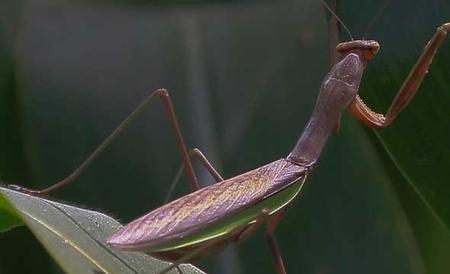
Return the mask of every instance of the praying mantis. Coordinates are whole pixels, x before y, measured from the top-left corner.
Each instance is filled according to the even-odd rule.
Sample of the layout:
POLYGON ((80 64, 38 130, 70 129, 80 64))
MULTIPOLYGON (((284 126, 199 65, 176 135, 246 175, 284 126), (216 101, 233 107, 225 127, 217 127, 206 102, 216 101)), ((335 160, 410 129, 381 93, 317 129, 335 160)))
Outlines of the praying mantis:
MULTIPOLYGON (((162 258, 182 262, 205 256, 231 241, 240 241, 246 239, 260 225, 266 225, 266 236, 278 273, 284 273, 285 269, 273 235, 276 224, 283 215, 290 202, 299 192, 307 176, 311 171, 319 156, 328 136, 338 123, 339 115, 344 108, 348 107, 354 115, 366 125, 373 128, 388 126, 414 95, 432 59, 434 53, 449 27, 448 23, 441 26, 396 97, 386 115, 374 114, 356 95, 363 68, 368 60, 377 53, 379 46, 375 41, 353 41, 339 45, 337 49, 344 56, 325 78, 315 109, 308 124, 294 149, 289 156, 257 169, 230 179, 224 180, 206 159, 199 150, 193 150, 190 154, 186 149, 169 95, 166 90, 157 90, 130 116, 131 120, 153 98, 160 97, 163 101, 170 118, 171 123, 176 135, 177 142, 193 193, 164 206, 123 228, 108 240, 111 245, 120 249, 144 251, 162 258), (191 155, 199 158, 216 180, 216 184, 199 190, 190 159, 191 155), (161 222, 166 224, 180 218, 181 214, 189 219, 189 212, 207 208, 204 203, 209 203, 212 208, 203 215, 199 215, 199 220, 186 220, 173 229, 154 221, 158 225, 150 228, 145 225, 150 220, 157 220, 161 214, 161 222), (230 203, 232 209, 222 210, 214 207, 225 207, 225 203, 230 203), (193 205, 189 208, 180 206, 180 201, 193 205), (218 198, 225 193, 228 197, 218 198)), ((94 153, 73 176, 49 188, 33 194, 46 194, 72 181, 98 154, 94 153)), ((105 146, 99 147, 98 153, 112 141, 122 128, 105 141, 105 146)))

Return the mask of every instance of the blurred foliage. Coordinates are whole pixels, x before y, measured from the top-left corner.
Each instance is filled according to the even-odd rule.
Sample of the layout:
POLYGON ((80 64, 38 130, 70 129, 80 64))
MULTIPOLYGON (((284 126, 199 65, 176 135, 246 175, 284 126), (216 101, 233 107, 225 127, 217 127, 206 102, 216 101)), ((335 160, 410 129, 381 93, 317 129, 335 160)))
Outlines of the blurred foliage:
MULTIPOLYGON (((393 166, 386 166, 413 231, 428 273, 447 273, 450 268, 446 254, 450 254, 450 202, 449 198, 450 187, 448 183, 450 160, 449 132, 450 118, 450 69, 448 65, 450 58, 450 44, 447 37, 443 43, 416 97, 392 125, 387 129, 375 131, 373 140, 378 146, 379 153, 393 166)), ((366 78, 361 89, 362 96, 378 109, 386 110, 394 96, 394 92, 400 87, 427 42, 435 32, 437 26, 450 20, 450 3, 446 1, 433 1, 431 8, 428 1, 391 1, 390 5, 374 26, 367 38, 376 38, 382 44, 382 49, 376 59, 368 66, 366 78), (400 24, 395 22, 406 22, 400 24)), ((341 9, 348 25, 365 26, 368 19, 362 18, 359 13, 354 13, 348 7, 351 1, 343 1, 341 9)), ((377 10, 379 6, 372 2, 366 3, 351 3, 354 9, 377 10)), ((351 28, 358 33, 362 33, 364 28, 351 28)))
MULTIPOLYGON (((163 86, 171 91, 185 138, 190 147, 199 147, 227 178, 286 155, 294 144, 312 110, 321 80, 328 70, 328 37, 325 11, 318 0, 296 1, 198 1, 193 4, 164 5, 141 1, 106 1, 96 2, 69 0, 5 0, 0 3, 0 175, 2 181, 36 188, 47 186, 64 177, 85 158, 132 109, 152 90, 163 86)), ((448 273, 450 263, 446 258, 450 251, 449 216, 448 124, 450 117, 449 71, 450 43, 446 40, 417 96, 390 128, 377 131, 363 129, 351 116, 344 114, 340 134, 331 138, 318 164, 303 191, 279 226, 276 233, 289 273, 448 273), (411 186, 417 188, 442 221, 431 214, 411 186)), ((85 173, 76 184, 54 194, 58 198, 112 213, 125 222, 160 205, 180 163, 173 138, 161 105, 156 101, 85 173)), ((450 18, 449 1, 402 0, 392 2, 365 38, 376 38, 382 46, 379 55, 368 65, 360 93, 376 110, 385 110, 436 27, 450 18)), ((0 273, 60 273, 25 227, 1 234, 0 273)), ((249 240, 199 265, 215 273, 274 273, 273 267, 260 232, 249 240)), ((338 13, 356 37, 361 36, 370 20, 384 4, 384 0, 370 1, 342 0, 338 13)), ((186 184, 177 189, 177 196, 187 192, 186 184)), ((209 177, 201 173, 202 182, 212 182, 209 177)))

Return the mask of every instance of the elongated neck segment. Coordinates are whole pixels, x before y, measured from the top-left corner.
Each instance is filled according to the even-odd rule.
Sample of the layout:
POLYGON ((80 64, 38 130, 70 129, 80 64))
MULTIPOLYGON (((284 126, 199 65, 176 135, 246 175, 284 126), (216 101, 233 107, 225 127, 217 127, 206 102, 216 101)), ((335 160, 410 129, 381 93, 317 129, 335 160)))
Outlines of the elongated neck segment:
POLYGON ((339 122, 341 112, 356 98, 364 68, 364 64, 360 52, 350 52, 343 57, 339 62, 334 65, 322 82, 320 92, 314 110, 308 123, 302 133, 293 151, 289 154, 288 159, 301 165, 308 166, 312 166, 317 161, 328 138, 333 128, 339 122))

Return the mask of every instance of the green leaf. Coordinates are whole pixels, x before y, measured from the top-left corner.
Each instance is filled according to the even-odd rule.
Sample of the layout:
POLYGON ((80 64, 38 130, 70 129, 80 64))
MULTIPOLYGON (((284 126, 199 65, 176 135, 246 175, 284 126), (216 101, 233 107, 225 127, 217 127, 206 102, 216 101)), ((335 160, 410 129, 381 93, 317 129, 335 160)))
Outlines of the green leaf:
POLYGON ((20 218, 20 216, 16 211, 5 198, 1 195, 0 196, 0 232, 4 232, 18 226, 22 225, 23 223, 20 218))
MULTIPOLYGON (((447 273, 450 266, 448 259, 450 248, 450 188, 449 180, 450 176, 450 77, 450 38, 446 37, 442 43, 427 74, 416 95, 408 106, 398 116, 389 128, 370 131, 371 139, 385 160, 384 162, 403 208, 413 231, 427 272, 432 273, 447 273)), ((368 105, 372 106, 376 111, 385 112, 420 55, 426 44, 436 32, 436 28, 442 24, 450 21, 450 3, 446 1, 391 1, 390 5, 380 16, 367 38, 374 38, 381 43, 381 51, 367 66, 360 93, 368 105)), ((342 17, 355 33, 362 34, 369 21, 383 5, 384 0, 367 3, 361 1, 341 0, 342 17)))
MULTIPOLYGON (((24 222, 62 268, 68 273, 157 273, 171 264, 158 260, 144 254, 136 252, 123 252, 111 249, 105 244, 105 239, 121 226, 118 222, 105 214, 68 205, 36 197, 2 187, 0 191, 16 208, 24 222)), ((190 265, 180 265, 184 273, 204 273, 190 265)), ((176 269, 171 273, 177 273, 176 269)))
MULTIPOLYGON (((448 196, 450 192, 450 186, 447 182, 450 175, 450 146, 448 141, 450 118, 450 85, 448 64, 450 59, 450 40, 447 36, 442 43, 426 76, 414 99, 397 118, 389 128, 374 131, 375 135, 391 160, 417 194, 417 198, 427 207, 441 225, 450 232, 450 206, 448 196)), ((398 1, 403 3, 393 3, 374 28, 372 36, 381 42, 381 51, 374 61, 369 62, 361 93, 371 105, 375 105, 380 112, 385 112, 428 41, 436 32, 436 28, 443 23, 450 21, 450 4, 446 1, 433 1, 431 9, 429 3, 398 1), (406 13, 415 18, 413 22, 405 21, 403 17, 392 14, 407 3, 413 5, 406 13), (397 27, 386 32, 392 24, 397 27), (423 10, 419 13, 415 13, 411 10, 423 10)), ((344 10, 352 11, 349 6, 352 1, 342 1, 344 10)), ((366 9, 366 13, 369 18, 377 10, 366 9)))

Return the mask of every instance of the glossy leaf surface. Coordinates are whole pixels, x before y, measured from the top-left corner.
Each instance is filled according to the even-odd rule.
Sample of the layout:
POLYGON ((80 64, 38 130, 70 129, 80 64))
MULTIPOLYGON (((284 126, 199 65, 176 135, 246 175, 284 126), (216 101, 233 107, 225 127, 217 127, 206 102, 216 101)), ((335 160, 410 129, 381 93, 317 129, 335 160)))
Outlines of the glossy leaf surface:
MULTIPOLYGON (((71 206, 32 196, 0 187, 0 192, 18 211, 23 221, 66 273, 157 273, 170 265, 141 253, 123 252, 113 250, 106 245, 105 239, 122 226, 110 217, 101 213, 71 206)), ((187 265, 179 266, 184 273, 204 273, 194 267, 187 265)), ((179 273, 175 269, 172 273, 179 273)))

